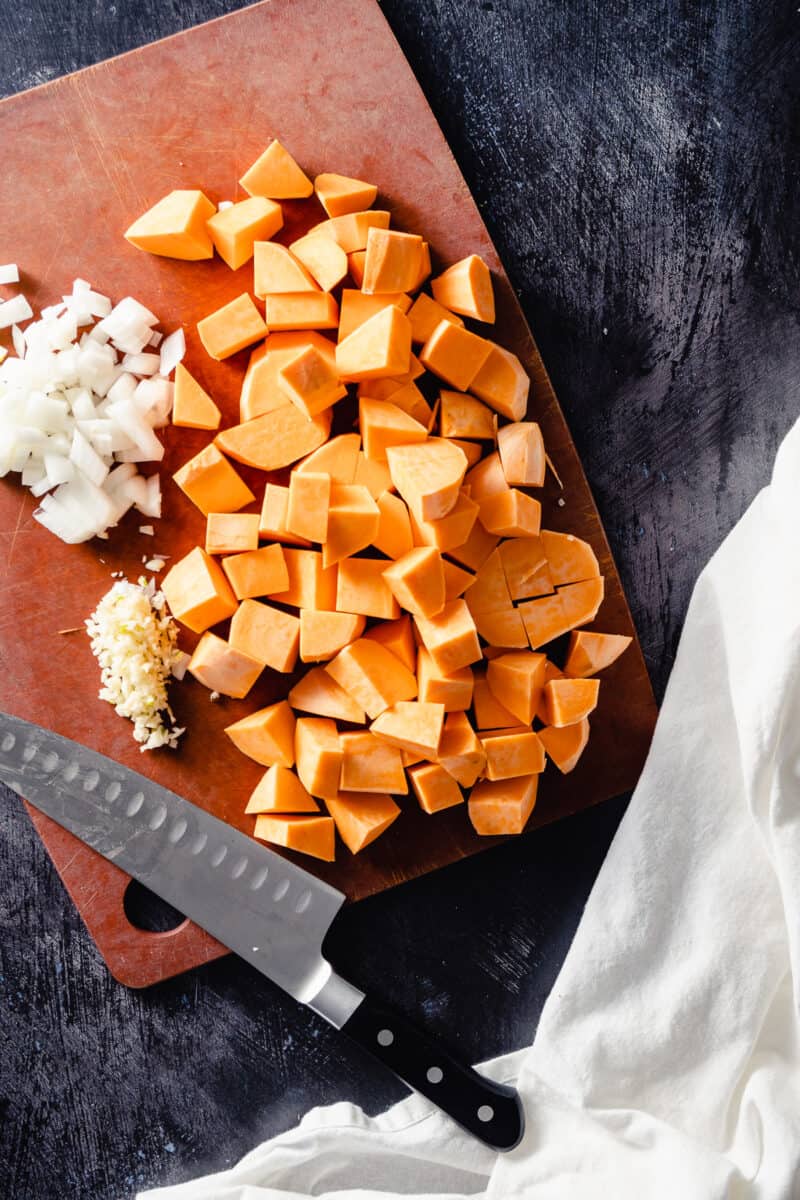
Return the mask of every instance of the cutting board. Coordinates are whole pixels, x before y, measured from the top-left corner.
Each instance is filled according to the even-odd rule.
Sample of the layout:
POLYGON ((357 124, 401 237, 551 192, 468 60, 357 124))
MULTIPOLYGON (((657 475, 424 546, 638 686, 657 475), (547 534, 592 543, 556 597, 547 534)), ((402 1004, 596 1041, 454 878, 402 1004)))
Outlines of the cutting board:
MULTIPOLYGON (((151 257, 128 246, 121 234, 134 218, 172 188, 201 188, 216 202, 237 197, 237 179, 271 139, 279 135, 310 176, 329 170, 375 181, 397 227, 425 234, 437 267, 478 252, 493 269, 498 303, 496 338, 519 355, 532 377, 530 416, 539 421, 561 484, 551 474, 543 494, 544 526, 573 532, 591 541, 606 579, 606 597, 596 623, 604 631, 635 634, 614 563, 572 440, 529 329, 473 200, 407 62, 374 0, 272 0, 1 102, 0 260, 20 263, 23 289, 35 309, 57 300, 78 276, 115 300, 131 293, 159 315, 167 331, 183 323, 188 341, 187 364, 224 410, 224 424, 234 423, 246 355, 214 364, 200 348, 195 329, 197 319, 252 286, 250 266, 233 273, 220 261, 192 264, 151 257)), ((262 769, 235 751, 222 727, 285 693, 286 681, 267 672, 246 701, 209 702, 209 692, 193 682, 173 690, 177 718, 188 728, 179 751, 141 754, 127 724, 97 699, 98 666, 80 629, 118 570, 135 579, 155 551, 178 557, 203 538, 204 520, 170 481, 170 473, 208 441, 205 433, 169 429, 164 467, 164 514, 153 539, 138 532, 146 519, 131 513, 106 542, 66 547, 31 519, 35 504, 14 475, 0 482, 0 708, 55 730, 140 771, 249 833, 253 825, 242 809, 262 769)), ((33 809, 32 819, 114 977, 130 986, 145 986, 223 954, 226 949, 188 921, 169 933, 146 933, 127 922, 122 905, 129 878, 33 809)), ((544 775, 531 829, 631 789, 639 776, 657 712, 638 641, 606 674, 588 748, 575 772, 565 778, 551 767, 544 775)), ((340 847, 335 864, 302 863, 356 900, 496 845, 473 834, 463 806, 429 818, 409 799, 391 832, 356 858, 340 847)), ((282 241, 290 241, 324 214, 311 203, 288 203, 282 241)))

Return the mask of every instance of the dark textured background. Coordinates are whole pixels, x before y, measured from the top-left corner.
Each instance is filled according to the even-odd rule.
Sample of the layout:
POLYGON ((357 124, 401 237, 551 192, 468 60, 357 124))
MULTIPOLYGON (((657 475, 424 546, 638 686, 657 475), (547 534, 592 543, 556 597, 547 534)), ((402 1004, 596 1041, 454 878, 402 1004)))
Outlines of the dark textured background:
MULTIPOLYGON (((438 116, 517 289, 564 407, 615 551, 658 695, 662 695, 692 585, 701 566, 767 478, 776 447, 800 408, 800 71, 800 9, 792 3, 586 0, 386 0, 382 7, 438 116)), ((312 1105, 350 1097, 373 1112, 403 1092, 352 1047, 241 964, 229 959, 143 993, 128 992, 109 978, 14 796, 0 796, 0 1198, 11 1200, 126 1200, 140 1187, 184 1179, 231 1164, 259 1140, 292 1124, 312 1105)), ((625 802, 617 801, 346 911, 330 947, 341 971, 423 1019, 473 1061, 529 1041, 625 802)), ((0 0, 0 92, 11 93, 241 6, 229 0, 28 0, 23 6, 0 0)), ((13 260, 13 247, 4 246, 0 213, 0 261, 13 260)))

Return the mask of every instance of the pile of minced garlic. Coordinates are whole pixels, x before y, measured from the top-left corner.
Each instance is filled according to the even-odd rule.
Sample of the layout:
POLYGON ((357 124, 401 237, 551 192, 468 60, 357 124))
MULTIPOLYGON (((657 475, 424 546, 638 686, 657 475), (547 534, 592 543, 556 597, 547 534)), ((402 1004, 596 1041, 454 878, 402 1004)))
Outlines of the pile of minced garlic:
POLYGON ((177 626, 167 611, 164 594, 156 589, 155 582, 142 577, 136 584, 119 579, 105 595, 85 623, 91 642, 92 650, 100 664, 102 685, 98 696, 113 705, 117 714, 131 720, 134 725, 133 735, 142 751, 164 746, 175 748, 184 729, 176 726, 167 696, 167 685, 171 677, 182 678, 189 657, 177 648, 177 626))

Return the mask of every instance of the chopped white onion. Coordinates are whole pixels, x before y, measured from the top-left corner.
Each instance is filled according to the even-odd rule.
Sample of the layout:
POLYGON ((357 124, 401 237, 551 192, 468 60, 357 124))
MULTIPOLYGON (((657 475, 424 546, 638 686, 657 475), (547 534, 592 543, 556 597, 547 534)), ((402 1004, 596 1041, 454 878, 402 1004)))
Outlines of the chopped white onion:
POLYGON ((160 355, 145 352, 137 354, 126 354, 122 361, 122 366, 126 371, 139 376, 151 376, 159 372, 160 362, 160 355))
POLYGON ((154 536, 154 527, 151 525, 139 525, 139 533, 143 535, 150 536, 154 536))
POLYGON ((184 357, 186 349, 185 336, 182 328, 178 328, 166 337, 160 347, 160 361, 159 374, 164 377, 168 377, 184 357))
POLYGON ((25 335, 16 324, 12 326, 12 342, 17 356, 21 358, 25 355, 25 335))
POLYGON ((20 294, 4 302, 0 302, 0 329, 7 328, 30 319, 33 315, 33 311, 24 295, 20 294))
POLYGON ((13 264, 8 264, 0 265, 0 284, 19 283, 19 276, 18 265, 13 264))

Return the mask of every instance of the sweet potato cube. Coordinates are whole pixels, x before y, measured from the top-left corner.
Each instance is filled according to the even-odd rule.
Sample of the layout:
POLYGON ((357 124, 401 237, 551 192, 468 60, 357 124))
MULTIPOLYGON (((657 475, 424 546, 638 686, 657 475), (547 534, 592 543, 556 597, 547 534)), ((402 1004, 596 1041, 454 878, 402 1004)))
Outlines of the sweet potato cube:
POLYGON ((336 435, 295 465, 294 469, 295 473, 321 473, 330 475, 332 484, 343 484, 350 485, 354 483, 360 445, 360 435, 355 433, 336 435))
POLYGON ((442 553, 449 552, 468 541, 479 514, 479 507, 463 489, 459 493, 453 506, 445 516, 433 521, 419 521, 410 513, 412 529, 415 542, 419 545, 435 546, 442 553))
POLYGON ((596 707, 599 693, 600 681, 596 679, 576 679, 564 678, 550 680, 544 687, 546 723, 557 728, 575 724, 587 717, 596 707))
POLYGON ((225 359, 265 337, 267 333, 267 326, 249 294, 244 293, 201 320, 197 326, 198 334, 203 345, 209 355, 219 361, 225 359))
MULTIPOLYGON (((498 551, 508 586, 510 598, 516 600, 535 595, 535 591, 528 590, 532 579, 547 562, 542 542, 539 538, 525 538, 507 539, 500 544, 498 551)), ((544 591, 553 591, 552 586, 544 591)))
POLYGON ((504 537, 532 537, 539 534, 541 522, 541 503, 515 487, 480 501, 480 520, 486 530, 504 537))
POLYGON ((465 487, 468 487, 470 496, 479 503, 490 497, 504 493, 509 490, 503 471, 499 453, 495 451, 479 461, 475 466, 471 468, 465 478, 465 487))
POLYGON ((365 720, 364 710, 320 667, 314 667, 306 673, 290 691, 288 697, 289 703, 299 711, 334 719, 363 724, 365 720))
POLYGON ((333 819, 327 816, 312 816, 277 814, 261 814, 256 817, 255 827, 253 836, 258 839, 329 862, 335 861, 335 827, 333 819))
POLYGON ((481 737, 481 741, 486 755, 486 777, 490 780, 499 780, 540 773, 545 769, 545 750, 536 733, 529 729, 519 727, 494 731, 481 737))
POLYGON ((602 575, 582 582, 559 586, 557 592, 561 599, 568 630, 590 622, 595 618, 604 597, 604 581, 602 575))
POLYGON ((291 155, 277 139, 272 141, 245 173, 239 181, 243 189, 251 196, 263 196, 274 200, 304 198, 313 194, 313 185, 291 155))
POLYGON ((491 690, 485 676, 476 675, 474 680, 473 697, 473 706, 476 728, 480 731, 511 727, 518 723, 518 718, 498 701, 491 690))
POLYGON ((253 257, 255 243, 270 240, 283 226, 283 213, 280 205, 262 196, 254 196, 216 212, 207 222, 207 228, 218 254, 232 270, 237 270, 253 257))
POLYGON ((389 401, 429 430, 432 425, 432 411, 422 393, 413 381, 394 378, 385 378, 363 381, 358 386, 359 400, 365 397, 374 400, 389 401))
POLYGON ((487 670, 487 682, 496 699, 511 712, 519 723, 531 725, 543 687, 546 656, 528 650, 503 654, 489 662, 487 670))
POLYGON ((571 634, 564 670, 566 675, 575 678, 582 678, 592 676, 613 663, 625 651, 632 641, 631 636, 607 634, 584 631, 578 631, 571 634))
POLYGON ((341 341, 356 329, 377 313, 390 306, 398 307, 402 313, 407 313, 411 304, 411 299, 406 293, 390 293, 379 295, 367 295, 359 290, 346 288, 342 290, 340 301, 340 320, 337 340, 341 341))
POLYGON ((552 662, 548 660, 545 666, 545 671, 542 689, 535 715, 538 720, 547 725, 547 713, 546 686, 551 680, 562 679, 566 678, 564 672, 552 662))
POLYGON ((379 311, 360 325, 337 345, 336 352, 337 369, 342 380, 357 381, 400 375, 408 371, 411 352, 411 329, 409 320, 396 306, 392 305, 379 311))
POLYGON ((384 833, 399 816, 402 809, 386 794, 340 792, 336 798, 327 798, 326 803, 341 839, 353 854, 358 853, 384 833))
POLYGON ((228 556, 222 559, 222 565, 235 594, 239 600, 251 597, 269 595, 283 591, 288 587, 289 575, 283 550, 277 543, 254 550, 228 556))
POLYGON ((563 775, 571 772, 577 764, 588 742, 590 728, 588 719, 584 719, 574 724, 560 728, 546 727, 540 730, 538 735, 547 755, 563 775))
POLYGON ((187 670, 201 683, 209 689, 234 698, 245 698, 263 669, 263 664, 211 632, 205 631, 193 652, 187 670))
POLYGON ((333 484, 331 490, 331 498, 326 539, 323 548, 323 565, 328 567, 345 559, 372 544, 379 528, 380 510, 366 487, 357 484, 333 484))
POLYGON ((333 173, 322 173, 315 177, 314 188, 318 198, 329 217, 336 217, 365 210, 373 204, 377 195, 377 186, 360 180, 333 173))
POLYGON ((220 565, 200 547, 196 547, 171 567, 162 581, 161 588, 166 598, 170 611, 175 618, 194 632, 201 633, 213 625, 230 617, 237 607, 236 598, 220 565))
POLYGON ((374 640, 365 637, 357 640, 344 648, 324 669, 356 702, 373 720, 387 708, 401 700, 415 699, 417 692, 416 678, 402 662, 385 647, 374 640))
POLYGON ((274 763, 269 767, 252 792, 245 810, 245 814, 319 812, 319 806, 306 790, 293 770, 274 763))
POLYGON ((451 321, 445 320, 438 324, 418 354, 422 364, 458 391, 467 391, 489 355, 492 344, 463 328, 455 325, 451 321))
POLYGON ((384 621, 372 627, 366 634, 366 638, 377 642, 388 650, 404 664, 412 674, 416 674, 417 654, 417 648, 411 619, 407 614, 393 621, 384 621))
POLYGON ((336 798, 343 757, 340 738, 334 721, 328 718, 305 717, 297 719, 295 729, 295 752, 297 773, 306 790, 313 796, 325 799, 336 798))
POLYGON ((325 410, 311 419, 294 404, 289 404, 217 433, 215 444, 231 457, 240 462, 267 471, 277 470, 289 465, 318 447, 326 440, 330 431, 331 417, 330 410, 325 410))
POLYGON ((487 649, 521 649, 530 646, 521 614, 510 604, 507 609, 476 613, 473 614, 478 633, 488 644, 487 649))
POLYGON ((416 287, 422 264, 422 238, 417 235, 372 227, 368 232, 362 289, 367 294, 378 294, 406 292, 416 287))
POLYGON ((471 572, 465 570, 443 559, 443 568, 445 576, 445 588, 446 602, 455 599, 462 595, 475 577, 471 572))
POLYGON ((411 550, 383 570, 383 578, 400 605, 412 614, 433 617, 443 609, 445 604, 445 588, 442 561, 439 551, 433 547, 419 547, 411 550))
POLYGON ((429 243, 423 240, 421 248, 419 270, 416 278, 409 290, 413 293, 419 289, 429 277, 432 271, 432 266, 429 243))
POLYGON ((439 669, 446 674, 450 674, 481 659, 482 654, 474 621, 464 600, 457 599, 447 603, 440 613, 430 618, 415 615, 414 620, 421 639, 439 669))
POLYGON ((178 363, 175 370, 175 379, 172 418, 172 424, 181 427, 214 430, 219 427, 221 416, 220 410, 211 398, 182 364, 178 363))
POLYGON ((435 521, 447 515, 456 503, 466 470, 467 462, 463 451, 442 438, 430 438, 421 444, 389 446, 386 452, 392 482, 405 501, 417 521, 435 521))
POLYGON ((464 801, 463 795, 455 779, 439 764, 426 763, 413 767, 409 772, 412 788, 423 811, 430 814, 458 805, 464 801))
POLYGON ((390 213, 385 210, 371 210, 346 214, 328 219, 313 227, 309 232, 316 234, 320 233, 335 240, 348 255, 361 251, 365 251, 369 230, 374 227, 386 229, 390 222, 390 213))
POLYGON ((356 288, 360 289, 363 282, 364 265, 366 256, 366 251, 362 249, 348 253, 348 268, 351 279, 355 284, 356 288))
POLYGON ((453 712, 446 717, 440 742, 437 761, 461 786, 467 788, 472 787, 484 771, 486 759, 485 752, 465 713, 461 712, 453 712))
POLYGON ((425 344, 441 321, 448 321, 460 327, 464 325, 462 318, 446 309, 434 299, 425 293, 420 293, 409 310, 408 315, 412 325, 412 339, 414 343, 425 344))
POLYGON ((445 674, 438 669, 430 654, 424 646, 419 649, 417 657, 417 671, 419 698, 421 702, 440 703, 444 705, 445 712, 463 711, 471 707, 473 692, 473 672, 469 666, 461 668, 451 674, 445 674))
POLYGON ((566 613, 562 597, 560 592, 525 601, 519 605, 517 610, 522 618, 531 649, 535 650, 563 634, 573 627, 566 613))
POLYGON ((488 533, 483 527, 480 522, 476 520, 466 541, 462 545, 449 548, 447 552, 450 557, 463 566, 476 571, 482 565, 497 546, 500 539, 498 535, 488 533))
POLYGON ((277 384, 291 402, 310 418, 330 408, 347 394, 347 388, 340 382, 336 371, 316 348, 311 345, 300 351, 281 365, 277 372, 277 384))
POLYGON ((314 292, 318 290, 317 285, 305 267, 295 257, 288 248, 278 243, 267 241, 256 241, 254 245, 254 280, 253 291, 257 298, 264 300, 266 296, 307 291, 314 292))
POLYGON ((288 673, 294 670, 297 658, 299 638, 299 618, 267 604, 251 599, 244 599, 231 620, 229 639, 231 646, 246 653, 252 658, 276 671, 288 673))
POLYGON ((177 189, 171 192, 133 222, 123 236, 136 247, 154 254, 184 260, 194 261, 213 258, 213 244, 205 223, 216 211, 214 204, 201 191, 177 189))
POLYGON ((272 599, 279 603, 317 610, 331 610, 335 608, 337 577, 337 570, 336 566, 326 569, 323 564, 322 555, 319 551, 290 548, 283 550, 289 577, 289 584, 286 590, 272 594, 272 599))
POLYGON ((383 575, 386 564, 383 560, 349 557, 339 562, 336 601, 337 611, 390 620, 400 617, 400 610, 396 600, 383 575))
POLYGON ((471 440, 493 439, 495 435, 495 417, 491 410, 479 401, 465 393, 442 389, 440 393, 440 432, 443 437, 471 440))
POLYGON ((389 446, 419 443, 426 441, 428 435, 427 428, 392 403, 363 397, 359 400, 359 424, 365 455, 372 460, 386 461, 386 451, 389 446))
POLYGON ((473 254, 456 263, 431 281, 431 287, 435 300, 448 310, 487 323, 493 323, 495 319, 495 304, 491 275, 485 262, 477 255, 473 254))
POLYGON ((376 500, 383 492, 394 488, 387 464, 369 459, 360 451, 358 457, 354 482, 359 485, 367 488, 372 498, 376 500))
POLYGON ((413 540, 409 515, 406 505, 401 499, 389 491, 385 491, 378 497, 379 521, 378 530, 372 541, 373 545, 384 554, 393 559, 399 559, 413 548, 413 540))
POLYGON ((539 774, 493 782, 485 780, 474 787, 468 801, 468 815, 478 835, 493 836, 510 835, 522 833, 535 806, 539 774))
POLYGON ((500 548, 496 548, 478 568, 472 583, 465 591, 464 598, 473 616, 482 613, 507 610, 511 608, 511 598, 501 556, 500 548))
POLYGON ((205 550, 209 554, 232 554, 257 550, 259 537, 259 514, 225 513, 209 513, 207 517, 205 550))
POLYGON ((443 727, 445 709, 442 703, 413 701, 399 701, 379 715, 373 722, 370 729, 373 736, 395 747, 433 759, 437 755, 443 727))
POLYGON ((338 306, 335 299, 329 292, 317 291, 301 291, 294 293, 269 293, 264 296, 266 322, 271 331, 284 331, 334 329, 338 327, 338 306))
POLYGON ((600 571, 596 557, 590 545, 583 540, 573 535, 546 530, 541 530, 541 540, 552 581, 557 586, 581 582, 600 576, 600 571))
POLYGON ((341 790, 356 792, 387 792, 395 794, 407 794, 408 786, 400 750, 393 745, 385 743, 368 731, 341 732, 340 739, 344 757, 341 770, 340 785, 341 790))
POLYGON ((536 422, 524 421, 509 424, 499 429, 497 434, 498 450, 506 482, 510 486, 543 486, 545 481, 546 463, 545 449, 540 427, 536 422))
POLYGON ((175 483, 206 517, 210 512, 234 512, 253 501, 255 496, 217 447, 213 443, 208 445, 180 468, 173 476, 175 483))
POLYGON ((225 731, 240 751, 260 764, 267 766, 277 765, 287 768, 294 766, 295 756, 294 748, 295 716, 288 702, 282 700, 247 716, 226 727, 225 731))
POLYGON ((290 478, 288 503, 286 521, 288 531, 296 536, 315 542, 323 543, 327 540, 331 485, 330 476, 326 474, 292 472, 290 478))
POLYGON ((467 386, 475 395, 511 421, 518 422, 524 418, 527 408, 530 380, 516 355, 493 343, 487 342, 488 354, 467 386))
POLYGON ((348 261, 345 253, 338 244, 331 239, 319 234, 309 234, 291 243, 290 250, 301 263, 324 292, 329 292, 343 280, 348 272, 348 261))
POLYGON ((346 645, 360 637, 364 631, 365 621, 364 616, 328 611, 301 609, 300 614, 300 657, 303 662, 320 662, 330 660, 346 645))
POLYGON ((295 357, 299 350, 309 343, 304 340, 311 334, 296 331, 292 336, 304 339, 302 346, 293 345, 275 349, 274 340, 290 336, 286 334, 272 334, 251 352, 240 394, 240 419, 244 422, 276 409, 288 406, 291 402, 287 394, 278 384, 277 373, 281 366, 295 357))
POLYGON ((273 540, 292 545, 305 547, 310 545, 307 540, 298 538, 291 534, 286 527, 289 488, 277 484, 267 483, 265 490, 261 513, 259 519, 259 533, 262 538, 273 540))

